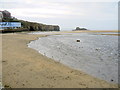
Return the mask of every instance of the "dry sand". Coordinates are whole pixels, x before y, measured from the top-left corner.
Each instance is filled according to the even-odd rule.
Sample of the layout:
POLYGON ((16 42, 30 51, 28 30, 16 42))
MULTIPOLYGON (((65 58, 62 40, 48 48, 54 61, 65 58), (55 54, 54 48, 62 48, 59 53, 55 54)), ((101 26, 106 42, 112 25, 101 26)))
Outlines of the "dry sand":
POLYGON ((102 80, 100 80, 84 73, 85 72, 78 71, 70 68, 55 61, 44 56, 40 54, 36 51, 27 47, 27 44, 32 40, 34 40, 40 37, 45 35, 36 35, 18 34, 5 34, 3 35, 2 36, 2 71, 2 82, 4 86, 14 88, 117 88, 117 85, 114 85, 102 80))
POLYGON ((1 84, 2 80, 2 35, 0 33, 0 89, 2 86, 2 82, 1 84))

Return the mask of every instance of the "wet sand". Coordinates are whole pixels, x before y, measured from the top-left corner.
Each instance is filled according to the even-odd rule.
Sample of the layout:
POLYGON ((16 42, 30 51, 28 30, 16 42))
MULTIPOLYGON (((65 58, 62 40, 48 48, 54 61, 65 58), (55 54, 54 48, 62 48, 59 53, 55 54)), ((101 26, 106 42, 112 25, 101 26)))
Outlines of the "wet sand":
POLYGON ((44 35, 35 35, 21 34, 17 34, 13 33, 15 34, 6 34, 2 35, 2 76, 2 80, 3 86, 14 88, 117 88, 117 85, 112 84, 102 80, 98 79, 86 74, 83 72, 72 69, 60 63, 46 57, 42 55, 36 51, 27 47, 27 45, 31 40, 35 40, 39 38, 37 37, 46 36, 44 35))
POLYGON ((120 34, 97 34, 100 35, 111 35, 116 36, 120 36, 120 34))
MULTIPOLYGON (((28 46, 29 47, 34 49, 43 55, 44 55, 52 59, 77 70, 79 70, 91 75, 93 75, 93 76, 112 83, 118 83, 118 45, 117 47, 118 41, 118 36, 98 35, 91 33, 65 33, 67 34, 57 35, 53 35, 45 37, 43 37, 29 43, 28 46), (76 42, 77 39, 81 40, 79 41, 81 42, 76 42)), ((39 32, 38 34, 40 34, 39 32)))

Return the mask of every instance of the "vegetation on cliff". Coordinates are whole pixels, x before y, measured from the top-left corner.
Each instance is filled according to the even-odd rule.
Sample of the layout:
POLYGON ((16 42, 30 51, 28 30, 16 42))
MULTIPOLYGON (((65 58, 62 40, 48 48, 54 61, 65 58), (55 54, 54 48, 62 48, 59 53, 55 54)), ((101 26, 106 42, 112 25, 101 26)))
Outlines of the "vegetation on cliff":
POLYGON ((12 18, 5 18, 1 21, 6 22, 21 22, 21 29, 23 30, 24 29, 28 31, 60 31, 60 27, 57 25, 48 25, 34 22, 30 22, 22 20, 20 20, 12 18))

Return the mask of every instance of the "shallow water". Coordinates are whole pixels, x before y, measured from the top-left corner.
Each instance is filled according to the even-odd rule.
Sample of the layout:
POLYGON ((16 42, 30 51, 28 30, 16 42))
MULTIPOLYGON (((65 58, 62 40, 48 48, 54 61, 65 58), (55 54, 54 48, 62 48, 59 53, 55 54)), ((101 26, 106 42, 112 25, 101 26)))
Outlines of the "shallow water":
POLYGON ((97 35, 86 33, 81 33, 77 34, 75 33, 71 33, 73 34, 58 35, 54 35, 46 37, 39 38, 38 40, 33 41, 28 44, 28 47, 32 48, 38 51, 42 54, 57 61, 75 69, 80 70, 98 78, 111 82, 116 83, 118 83, 118 36, 102 35, 97 35), (80 42, 76 42, 77 39, 80 39, 80 42))

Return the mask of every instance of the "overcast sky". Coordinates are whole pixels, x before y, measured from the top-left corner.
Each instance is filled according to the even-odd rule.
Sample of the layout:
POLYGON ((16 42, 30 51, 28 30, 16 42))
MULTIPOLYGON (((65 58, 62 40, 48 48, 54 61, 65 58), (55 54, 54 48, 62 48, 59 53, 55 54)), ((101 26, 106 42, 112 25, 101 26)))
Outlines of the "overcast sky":
POLYGON ((117 30, 118 28, 118 1, 120 0, 0 0, 0 10, 7 10, 11 12, 12 16, 13 16, 19 19, 23 19, 24 20, 37 22, 47 24, 59 25, 62 31, 63 30, 71 30, 78 26, 81 27, 85 27, 91 30, 117 30))

